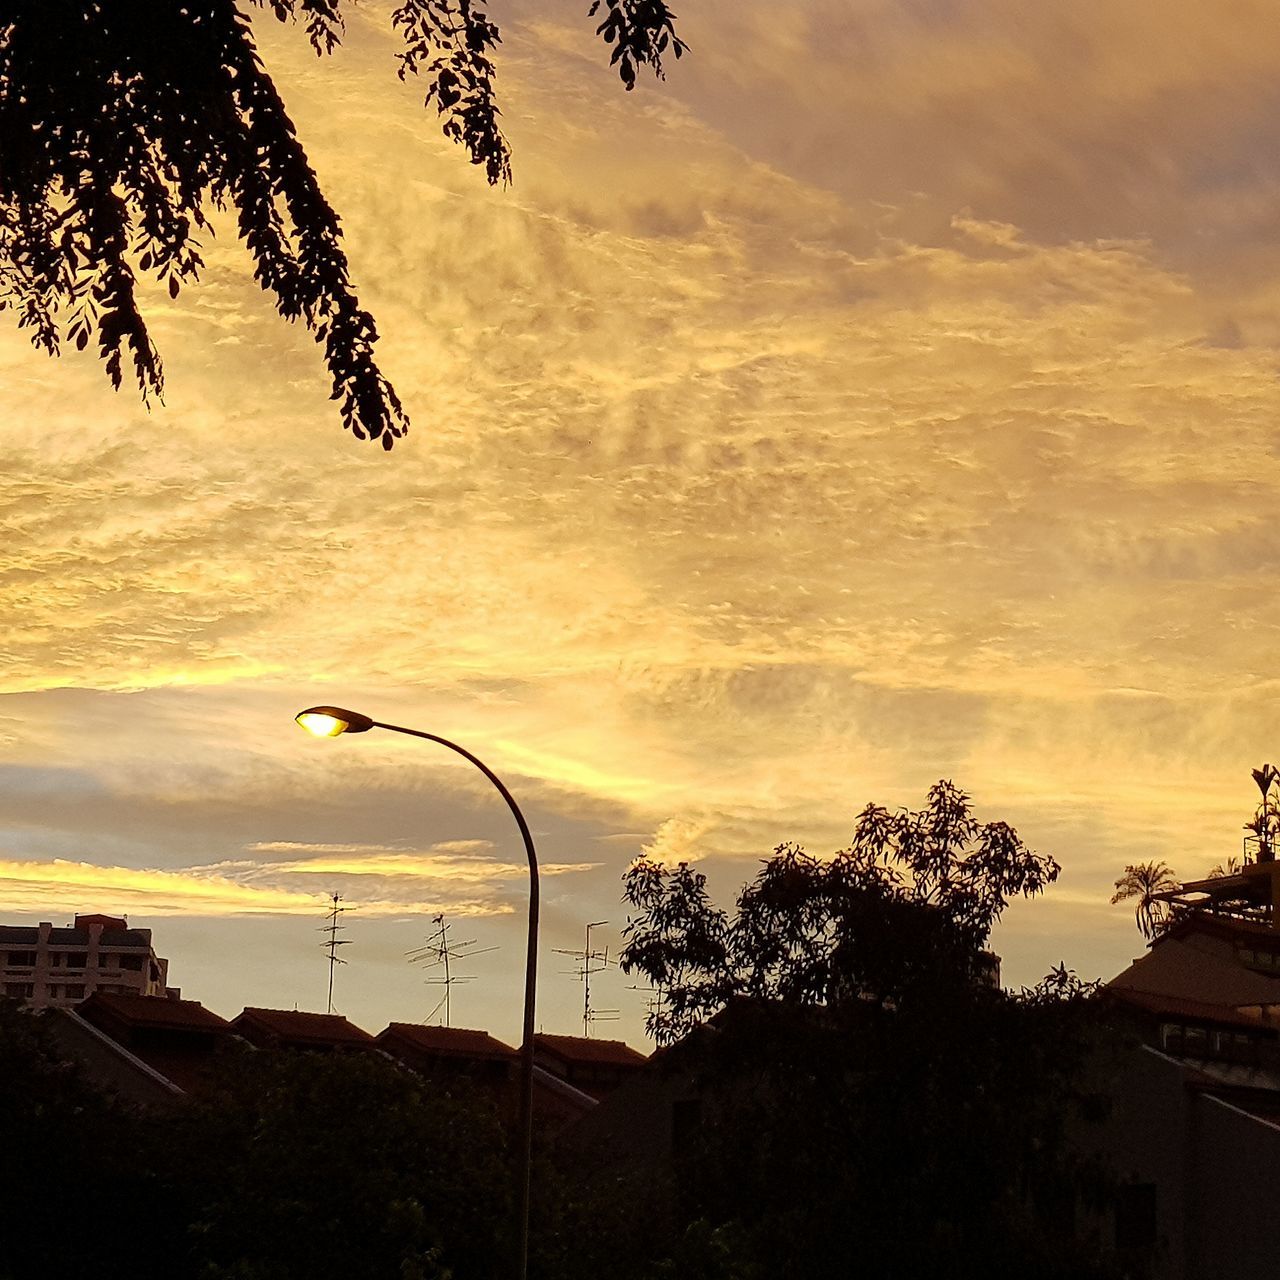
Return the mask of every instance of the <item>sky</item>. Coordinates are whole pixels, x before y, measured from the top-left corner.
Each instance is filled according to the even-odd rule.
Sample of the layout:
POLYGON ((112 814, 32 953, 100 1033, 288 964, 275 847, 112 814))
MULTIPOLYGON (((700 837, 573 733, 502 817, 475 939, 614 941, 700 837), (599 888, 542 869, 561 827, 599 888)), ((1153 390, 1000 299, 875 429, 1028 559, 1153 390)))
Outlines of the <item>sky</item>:
MULTIPOLYGON (((627 95, 577 2, 492 0, 503 34, 497 85, 516 164, 511 188, 490 189, 396 76, 388 2, 365 0, 333 59, 315 60, 301 30, 257 19, 263 53, 343 225, 354 279, 382 334, 378 352, 414 423, 390 455, 342 431, 314 343, 275 315, 225 218, 200 284, 150 306, 168 382, 163 406, 111 390, 91 352, 49 361, 11 327, 0 335, 0 921, 65 923, 75 911, 127 912, 170 960, 171 982, 228 1018, 247 1005, 324 1009, 327 975, 320 928, 328 892, 352 905, 334 1005, 366 1029, 431 1017, 441 991, 405 960, 440 911, 477 954, 452 996, 452 1021, 518 1040, 527 876, 511 816, 482 776, 439 747, 385 733, 314 741, 291 723, 302 707, 331 702, 458 740, 502 775, 528 815, 544 868, 538 1024, 548 1032, 580 1032, 582 989, 572 974, 587 922, 613 957, 622 938, 621 874, 637 854, 696 862, 726 904, 779 841, 834 853, 866 803, 913 807, 945 776, 1064 869, 1043 899, 1011 905, 994 938, 1009 986, 1028 985, 1061 961, 1088 978, 1113 976, 1142 950, 1130 910, 1107 901, 1125 863, 1156 858, 1191 878, 1236 852, 1257 796, 1248 770, 1279 755, 1275 495, 1280 485, 1280 30, 1267 0, 1078 0, 1047 7, 1006 0, 691 0, 677 7, 689 55, 627 95)), ((643 1045, 646 992, 612 968, 594 979, 595 1033, 643 1045)))

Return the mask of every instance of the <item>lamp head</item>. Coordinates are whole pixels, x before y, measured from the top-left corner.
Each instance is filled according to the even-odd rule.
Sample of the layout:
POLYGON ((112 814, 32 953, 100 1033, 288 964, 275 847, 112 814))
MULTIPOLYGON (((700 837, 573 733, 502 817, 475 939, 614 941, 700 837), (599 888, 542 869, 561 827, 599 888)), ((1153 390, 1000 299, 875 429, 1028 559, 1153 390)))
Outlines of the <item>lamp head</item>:
POLYGON ((360 713, 333 706, 316 706, 300 712, 295 718, 296 722, 311 734, 320 737, 335 737, 343 733, 355 733, 367 731, 375 725, 371 718, 360 713))

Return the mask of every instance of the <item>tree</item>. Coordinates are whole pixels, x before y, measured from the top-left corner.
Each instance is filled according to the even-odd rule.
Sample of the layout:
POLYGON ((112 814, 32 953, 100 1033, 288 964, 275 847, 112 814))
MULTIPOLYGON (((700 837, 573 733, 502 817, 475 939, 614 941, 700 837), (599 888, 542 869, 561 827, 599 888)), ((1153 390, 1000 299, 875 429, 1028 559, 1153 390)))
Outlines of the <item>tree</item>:
POLYGON ((1157 895, 1179 888, 1179 883, 1173 870, 1164 862, 1149 861, 1125 866, 1123 875, 1115 881, 1115 892, 1111 899, 1112 904, 1136 899, 1135 921, 1144 938, 1150 940, 1163 929, 1170 916, 1169 905, 1157 895))
POLYGON ((985 970, 983 951, 993 926, 1013 897, 1037 895, 1059 876, 1059 864, 1026 848, 1014 829, 1002 822, 977 823, 967 795, 944 779, 931 788, 924 809, 891 811, 869 804, 857 818, 852 844, 824 863, 793 844, 781 844, 740 894, 733 918, 709 902, 704 876, 683 863, 672 870, 645 858, 632 865, 624 880, 624 899, 636 914, 628 918, 620 961, 625 972, 642 972, 663 996, 658 1009, 650 1015, 649 1029, 660 1044, 673 1042, 737 995, 803 1004, 835 1004, 852 1000, 888 1005, 974 982, 985 970))
POLYGON ((1252 776, 1259 788, 1261 799, 1254 816, 1243 828, 1250 833, 1260 861, 1273 860, 1277 841, 1280 837, 1280 802, 1272 792, 1273 785, 1280 779, 1280 770, 1266 762, 1262 767, 1252 770, 1252 776))
POLYGON ((0 997, 0 1126, 6 1158, 21 1175, 8 1180, 0 1253, 0 1280, 93 1274, 107 1280, 295 1280, 329 1274, 373 1280, 490 1280, 510 1255, 512 1164, 506 1133, 494 1103, 460 1080, 425 1080, 376 1053, 324 1054, 230 1046, 216 1057, 204 1088, 164 1109, 129 1106, 111 1096, 103 1081, 67 1062, 72 1050, 55 1035, 61 1012, 29 1013, 0 997), (77 1187, 84 1192, 73 1231, 66 1230, 66 1196, 77 1187))
POLYGON ((72 1061, 55 1031, 61 1012, 31 1013, 14 1000, 0 997, 0 1126, 6 1162, 16 1173, 7 1180, 0 1222, 0 1280, 18 1280, 31 1275, 68 1276, 92 1274, 106 1280, 165 1280, 185 1272, 174 1262, 183 1227, 176 1222, 171 1182, 150 1158, 158 1126, 104 1095, 72 1061), (67 1230, 66 1197, 74 1189, 83 1192, 75 1212, 75 1230, 67 1230))
MULTIPOLYGON (((163 394, 163 371, 137 299, 138 274, 153 275, 174 298, 202 269, 199 234, 209 232, 208 208, 236 208, 239 234, 254 259, 255 277, 286 319, 302 321, 322 347, 345 428, 388 449, 409 426, 402 404, 373 359, 377 330, 351 284, 336 213, 329 205, 256 46, 242 0, 188 0, 180 5, 139 0, 0 0, 0 309, 12 309, 36 346, 55 356, 66 341, 82 349, 94 340, 113 386, 120 388, 126 351, 145 401, 163 394)), ((398 74, 422 76, 446 137, 459 143, 492 184, 510 180, 510 155, 498 123, 492 55, 500 32, 473 0, 402 0, 391 19, 404 41, 398 74)), ((662 76, 664 55, 685 52, 665 0, 592 0, 589 11, 628 90, 643 66, 662 76)), ((340 0, 246 0, 283 21, 301 19, 316 54, 332 53, 344 33, 340 0)))
POLYGON ((227 1056, 212 1090, 169 1122, 171 1178, 187 1199, 182 1212, 192 1246, 191 1257, 171 1273, 206 1276, 213 1280, 284 1280, 328 1274, 391 1280, 483 1280, 500 1273, 512 1244, 506 1236, 511 1178, 504 1135, 496 1109, 461 1082, 429 1082, 374 1053, 329 1054, 255 1050, 227 1056))
POLYGON ((1074 1280, 1117 1275, 1099 1235, 1108 1184, 1068 1142, 1068 1129, 1098 1104, 1083 1068, 1100 1011, 1095 989, 1061 965, 1035 988, 1009 994, 991 983, 990 931, 1015 896, 1036 896, 1058 877, 1058 863, 1027 848, 1009 824, 978 821, 965 792, 940 780, 920 810, 865 807, 847 848, 822 861, 791 844, 778 846, 727 912, 712 903, 702 873, 641 860, 626 875, 623 894, 631 909, 621 964, 646 976, 665 998, 649 1029, 666 1048, 654 1067, 672 1077, 670 1096, 700 1117, 672 1160, 670 1192, 651 1211, 658 1274, 684 1274, 690 1248, 710 1275, 792 1277, 853 1274, 1012 1280, 1030 1274, 1074 1280))

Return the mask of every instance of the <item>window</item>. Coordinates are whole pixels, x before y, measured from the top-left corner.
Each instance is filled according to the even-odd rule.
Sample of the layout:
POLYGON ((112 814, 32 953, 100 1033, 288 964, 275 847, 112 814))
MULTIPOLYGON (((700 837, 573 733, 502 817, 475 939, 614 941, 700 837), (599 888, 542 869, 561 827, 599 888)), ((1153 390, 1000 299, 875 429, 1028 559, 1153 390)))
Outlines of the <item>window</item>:
POLYGON ((15 983, 11 982, 4 985, 4 994, 9 997, 22 999, 29 998, 33 995, 33 984, 29 983, 15 983))
POLYGON ((144 957, 137 955, 124 955, 120 957, 120 966, 126 970, 137 971, 142 971, 143 965, 144 957))
POLYGON ((65 955, 65 964, 67 968, 84 969, 87 965, 87 953, 83 952, 72 952, 65 955))
POLYGON ((7 966, 11 968, 18 967, 34 967, 36 963, 36 953, 32 951, 9 951, 7 959, 7 966))
POLYGON ((85 988, 84 984, 67 984, 64 991, 65 998, 69 999, 80 1000, 84 998, 85 992, 85 988))

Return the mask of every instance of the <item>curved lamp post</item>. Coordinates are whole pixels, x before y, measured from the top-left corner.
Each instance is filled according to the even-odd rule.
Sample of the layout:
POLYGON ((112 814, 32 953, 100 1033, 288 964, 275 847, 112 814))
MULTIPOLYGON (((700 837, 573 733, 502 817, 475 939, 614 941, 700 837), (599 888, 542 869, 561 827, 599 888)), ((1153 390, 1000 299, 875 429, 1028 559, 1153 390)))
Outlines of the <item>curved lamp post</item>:
POLYGON ((527 1268, 532 1128, 533 1048, 539 901, 538 867, 534 845, 527 823, 515 800, 503 782, 477 757, 459 745, 441 736, 374 720, 360 713, 332 706, 318 706, 303 711, 295 717, 298 724, 315 736, 335 737, 343 733, 358 733, 378 728, 435 742, 459 754, 479 769, 502 795, 515 819, 524 843, 529 866, 530 884, 520 1083, 518 1203, 518 1280, 525 1280, 527 1268))

